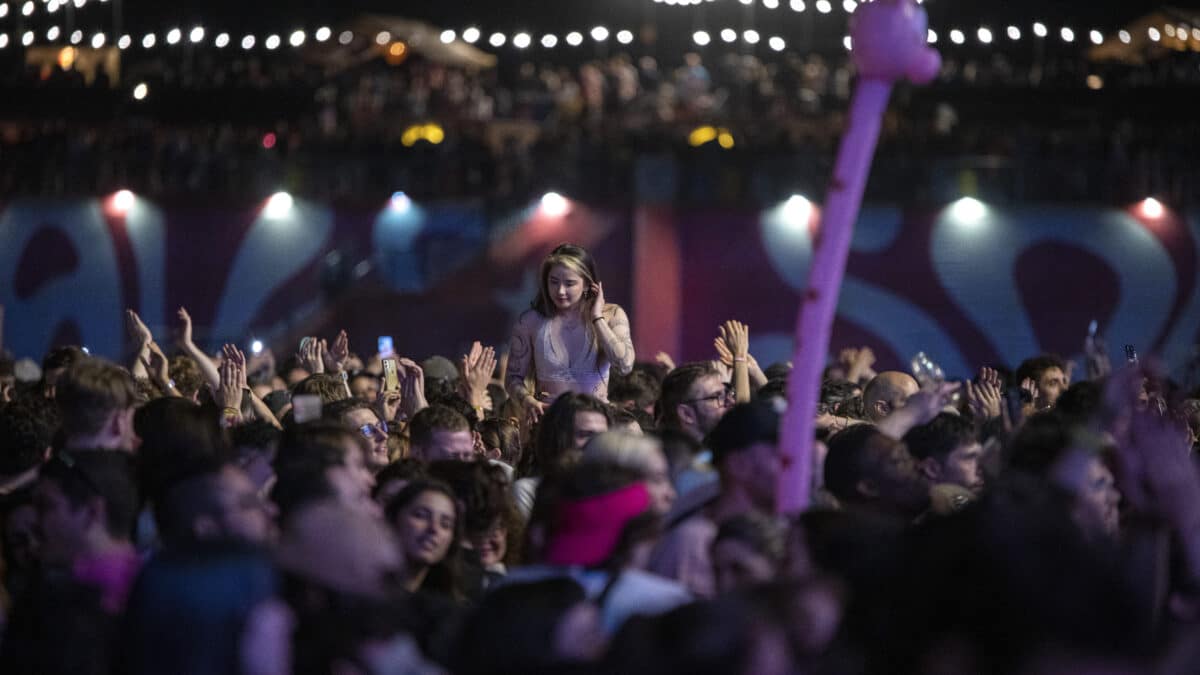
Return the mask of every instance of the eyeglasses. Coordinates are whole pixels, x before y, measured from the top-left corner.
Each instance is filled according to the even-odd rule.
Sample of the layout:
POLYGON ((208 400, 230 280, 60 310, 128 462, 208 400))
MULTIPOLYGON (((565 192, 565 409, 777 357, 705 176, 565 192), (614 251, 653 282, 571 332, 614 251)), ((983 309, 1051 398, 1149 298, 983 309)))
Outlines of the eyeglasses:
POLYGON ((377 425, 367 424, 362 425, 359 429, 360 432, 364 438, 372 438, 377 430, 382 435, 387 436, 389 429, 386 421, 380 421, 377 425))
POLYGON ((731 386, 726 386, 723 390, 705 397, 687 400, 682 403, 695 404, 710 401, 722 404, 737 397, 735 391, 731 386))

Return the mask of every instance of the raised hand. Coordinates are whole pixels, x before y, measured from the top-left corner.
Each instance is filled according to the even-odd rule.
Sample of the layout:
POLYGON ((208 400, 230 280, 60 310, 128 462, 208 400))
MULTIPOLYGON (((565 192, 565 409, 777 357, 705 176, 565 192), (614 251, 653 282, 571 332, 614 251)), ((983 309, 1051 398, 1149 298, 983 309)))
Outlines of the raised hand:
POLYGON ((736 362, 747 359, 749 352, 749 346, 748 327, 744 324, 734 320, 726 321, 719 329, 719 339, 723 341, 731 355, 731 361, 736 362))
POLYGON ((302 367, 311 374, 324 373, 324 365, 321 355, 327 348, 322 341, 310 336, 302 339, 297 356, 301 363, 302 367))
POLYGON ((191 316, 184 307, 180 307, 177 312, 177 316, 180 322, 177 340, 180 345, 186 347, 194 344, 193 337, 193 326, 191 316))
POLYGON ((997 372, 984 367, 979 375, 978 382, 974 384, 970 381, 966 381, 967 398, 971 409, 976 418, 980 420, 989 420, 1001 417, 1003 409, 1003 392, 999 384, 999 376, 997 372))
POLYGON ((321 355, 325 373, 342 373, 345 369, 345 365, 349 358, 349 351, 348 336, 345 330, 341 330, 335 338, 332 346, 327 346, 324 340, 320 340, 321 355))
POLYGON ((179 396, 178 392, 171 383, 169 372, 169 363, 163 352, 154 343, 150 341, 144 355, 139 355, 139 360, 146 370, 148 376, 167 396, 179 396))
POLYGON ((227 410, 240 410, 243 396, 247 385, 245 365, 245 357, 234 345, 226 344, 223 349, 224 358, 219 368, 220 383, 214 395, 217 403, 227 410))
POLYGON ((401 379, 402 402, 401 408, 409 419, 419 411, 428 406, 424 393, 425 383, 423 369, 415 362, 406 358, 397 359, 398 367, 398 375, 401 379))
POLYGON ((405 398, 401 391, 386 392, 380 389, 376 401, 377 412, 381 419, 390 423, 396 420, 398 414, 402 407, 405 398))
POLYGON ((492 377, 496 364, 495 350, 491 347, 484 347, 477 340, 472 346, 468 354, 462 356, 460 364, 463 385, 466 390, 467 398, 473 406, 478 408, 484 406, 487 393, 488 384, 492 381, 492 377))
POLYGON ((591 319, 597 319, 602 318, 606 304, 602 284, 598 282, 591 285, 591 291, 594 297, 592 303, 592 308, 591 319))
MULTIPOLYGON (((668 371, 672 371, 676 369, 676 365, 672 357, 665 352, 660 351, 655 356, 655 362, 665 367, 668 371)), ((732 356, 730 356, 730 363, 732 363, 732 356)))
POLYGON ((153 337, 151 332, 141 319, 138 314, 131 309, 126 309, 126 319, 127 329, 132 340, 143 348, 153 342, 153 337))
POLYGON ((901 439, 913 427, 928 423, 953 401, 954 395, 960 388, 960 383, 945 382, 938 384, 931 384, 909 397, 905 405, 897 409, 877 424, 878 430, 896 439, 901 439))

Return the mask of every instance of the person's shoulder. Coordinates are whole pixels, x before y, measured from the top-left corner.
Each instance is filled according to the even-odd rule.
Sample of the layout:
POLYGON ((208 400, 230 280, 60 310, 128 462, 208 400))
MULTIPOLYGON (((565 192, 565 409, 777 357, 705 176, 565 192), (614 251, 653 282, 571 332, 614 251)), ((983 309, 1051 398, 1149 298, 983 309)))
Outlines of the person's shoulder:
POLYGON ((620 305, 613 303, 606 303, 603 311, 605 316, 611 320, 618 319, 628 321, 628 316, 625 310, 620 305))
POLYGON ((542 322, 543 318, 539 312, 532 308, 524 310, 518 317, 516 323, 518 327, 526 328, 535 328, 542 322))

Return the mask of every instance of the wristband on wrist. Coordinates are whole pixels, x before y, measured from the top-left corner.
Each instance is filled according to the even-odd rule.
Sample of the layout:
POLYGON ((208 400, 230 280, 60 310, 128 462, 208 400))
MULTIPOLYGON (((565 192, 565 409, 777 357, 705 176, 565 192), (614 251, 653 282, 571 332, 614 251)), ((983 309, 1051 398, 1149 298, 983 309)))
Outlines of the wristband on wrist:
POLYGON ((601 316, 599 317, 595 317, 592 319, 593 323, 594 323, 598 321, 605 320, 605 316, 601 316))

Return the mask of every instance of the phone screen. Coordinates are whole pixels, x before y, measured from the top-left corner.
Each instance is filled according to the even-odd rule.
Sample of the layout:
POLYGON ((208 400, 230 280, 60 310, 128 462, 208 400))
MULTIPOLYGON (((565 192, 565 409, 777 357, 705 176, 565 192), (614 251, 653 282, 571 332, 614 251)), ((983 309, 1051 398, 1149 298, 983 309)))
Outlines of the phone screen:
POLYGON ((382 360, 383 372, 383 392, 392 392, 399 391, 400 387, 398 376, 398 364, 393 358, 386 358, 382 360))
POLYGON ((387 358, 394 355, 394 342, 392 336, 379 336, 377 342, 378 352, 381 358, 387 358))

